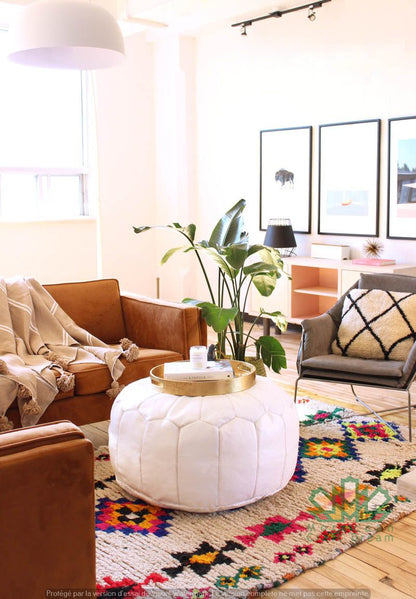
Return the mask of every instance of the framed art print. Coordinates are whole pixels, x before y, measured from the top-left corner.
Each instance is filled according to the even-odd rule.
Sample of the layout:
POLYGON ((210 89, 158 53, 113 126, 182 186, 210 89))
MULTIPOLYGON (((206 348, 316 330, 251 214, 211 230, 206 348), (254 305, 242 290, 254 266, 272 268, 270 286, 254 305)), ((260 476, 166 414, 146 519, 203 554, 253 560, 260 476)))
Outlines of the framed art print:
POLYGON ((364 121, 321 125, 319 129, 319 199, 318 234, 326 234, 377 237, 379 233, 379 183, 380 161, 380 119, 364 121))
POLYGON ((404 117, 389 120, 389 140, 388 144, 389 152, 387 230, 387 237, 399 239, 416 239, 416 117, 404 117))
POLYGON ((311 168, 312 146, 312 126, 291 128, 266 130, 260 131, 260 230, 266 231, 269 218, 290 218, 294 233, 311 233, 311 168))

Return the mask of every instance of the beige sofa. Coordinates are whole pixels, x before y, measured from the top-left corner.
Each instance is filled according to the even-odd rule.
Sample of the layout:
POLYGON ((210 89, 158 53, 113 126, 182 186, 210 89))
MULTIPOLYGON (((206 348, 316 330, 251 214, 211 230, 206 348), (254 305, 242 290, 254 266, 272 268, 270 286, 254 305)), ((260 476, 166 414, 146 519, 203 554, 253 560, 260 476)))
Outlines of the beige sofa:
MULTIPOLYGON (((118 281, 114 279, 92 280, 94 281, 44 285, 61 307, 77 324, 108 344, 118 344, 122 338, 128 338, 140 347, 139 359, 130 363, 122 359, 125 369, 118 382, 123 385, 148 376, 151 369, 155 366, 166 362, 188 359, 190 346, 207 344, 207 329, 199 308, 128 294, 121 294, 118 281)), ((112 381, 108 368, 102 364, 74 364, 67 369, 75 374, 75 389, 59 393, 40 419, 40 423, 62 420, 69 420, 78 425, 101 421, 109 418, 113 400, 108 397, 106 392, 111 386, 112 381)), ((21 426, 20 415, 15 401, 5 414, 17 427, 21 426)))

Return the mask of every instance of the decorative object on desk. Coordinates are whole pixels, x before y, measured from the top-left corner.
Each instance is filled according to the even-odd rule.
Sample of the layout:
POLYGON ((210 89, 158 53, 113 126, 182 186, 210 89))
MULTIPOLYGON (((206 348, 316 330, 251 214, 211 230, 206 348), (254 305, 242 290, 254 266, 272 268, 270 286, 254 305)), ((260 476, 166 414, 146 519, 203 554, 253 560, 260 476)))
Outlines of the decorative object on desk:
POLYGON ((350 247, 345 245, 333 244, 327 244, 311 243, 311 257, 315 258, 319 258, 340 260, 349 259, 350 257, 350 247))
POLYGON ((206 368, 208 359, 207 356, 207 346, 192 346, 189 351, 190 359, 189 363, 192 368, 200 370, 206 368))
POLYGON ((296 241, 290 219, 282 218, 269 219, 268 226, 264 241, 264 245, 270 247, 278 249, 282 257, 294 256, 294 251, 297 246, 296 241))
POLYGON ((295 233, 311 233, 311 161, 312 127, 299 127, 282 129, 266 130, 260 131, 260 230, 265 231, 270 218, 277 216, 287 217, 291 219, 295 233))
POLYGON ((382 254, 384 247, 382 243, 377 239, 368 239, 365 243, 363 247, 363 251, 366 257, 362 259, 353 259, 351 263, 355 264, 373 266, 384 266, 393 265, 397 262, 393 259, 381 259, 380 256, 382 254))
POLYGON ((10 31, 10 46, 8 58, 14 62, 28 66, 65 69, 88 70, 116 66, 124 61, 124 43, 122 34, 116 19, 104 8, 91 2, 67 0, 39 0, 26 6, 10 31))
POLYGON ((207 357, 208 360, 210 361, 214 361, 216 360, 215 345, 216 344, 210 344, 208 348, 207 357))
MULTIPOLYGON (((263 297, 271 295, 279 278, 283 275, 283 264, 280 254, 276 249, 259 244, 249 245, 247 233, 243 232, 242 213, 246 205, 245 200, 240 200, 222 217, 214 228, 208 241, 195 242, 196 227, 193 223, 183 228, 178 222, 162 227, 175 230, 186 239, 186 245, 169 249, 162 258, 162 265, 176 252, 193 252, 202 271, 209 295, 209 301, 187 298, 182 301, 201 307, 202 316, 217 334, 217 357, 224 357, 231 353, 232 359, 244 361, 250 344, 255 346, 257 358, 262 358, 265 364, 277 372, 286 367, 285 351, 276 337, 269 336, 253 337, 252 331, 259 319, 266 315, 282 330, 286 330, 287 320, 280 311, 268 312, 262 309, 251 324, 248 331, 244 331, 244 314, 252 283, 263 297), (217 267, 214 281, 211 283, 209 273, 204 264, 203 256, 213 260, 217 267)), ((133 228, 135 233, 141 233, 155 227, 142 226, 133 228)))
POLYGON ((318 234, 329 234, 359 236, 378 236, 380 148, 380 119, 356 122, 319 125, 319 203, 318 234))
POLYGON ((389 150, 388 193, 387 237, 395 239, 416 239, 416 116, 389 119, 389 140, 388 144, 389 150))
POLYGON ((380 258, 381 255, 384 249, 383 243, 377 239, 367 239, 363 246, 363 250, 364 254, 367 258, 380 258))

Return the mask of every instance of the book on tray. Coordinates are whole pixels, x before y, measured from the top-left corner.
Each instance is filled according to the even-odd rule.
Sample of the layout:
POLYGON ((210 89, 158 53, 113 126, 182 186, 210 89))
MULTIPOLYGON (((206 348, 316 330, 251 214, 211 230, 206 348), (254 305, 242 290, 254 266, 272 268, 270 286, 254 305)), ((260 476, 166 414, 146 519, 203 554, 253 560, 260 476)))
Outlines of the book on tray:
POLYGON ((206 367, 203 368, 193 369, 189 361, 168 362, 164 364, 164 378, 167 380, 219 380, 234 378, 234 372, 229 360, 220 360, 218 361, 208 361, 206 367))

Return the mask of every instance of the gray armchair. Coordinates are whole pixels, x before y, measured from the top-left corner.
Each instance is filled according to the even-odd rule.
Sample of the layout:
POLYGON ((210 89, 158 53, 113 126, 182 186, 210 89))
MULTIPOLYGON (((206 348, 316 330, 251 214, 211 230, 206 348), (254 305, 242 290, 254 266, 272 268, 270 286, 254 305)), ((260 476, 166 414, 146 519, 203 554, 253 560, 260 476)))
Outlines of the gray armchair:
MULTIPOLYGON (((412 441, 411 416, 411 409, 415 406, 411 404, 410 386, 416 373, 416 339, 405 361, 394 360, 372 359, 345 356, 332 353, 331 346, 335 338, 340 324, 345 293, 329 311, 315 318, 304 320, 302 324, 302 334, 297 363, 298 376, 295 386, 295 402, 300 379, 306 379, 349 384, 356 400, 363 405, 381 421, 386 424, 380 413, 408 409, 409 440, 412 441), (354 386, 372 386, 407 391, 407 405, 376 412, 356 394, 354 386)), ((390 274, 367 273, 361 275, 359 281, 351 288, 366 289, 380 289, 388 291, 407 292, 416 293, 416 277, 390 274)))

